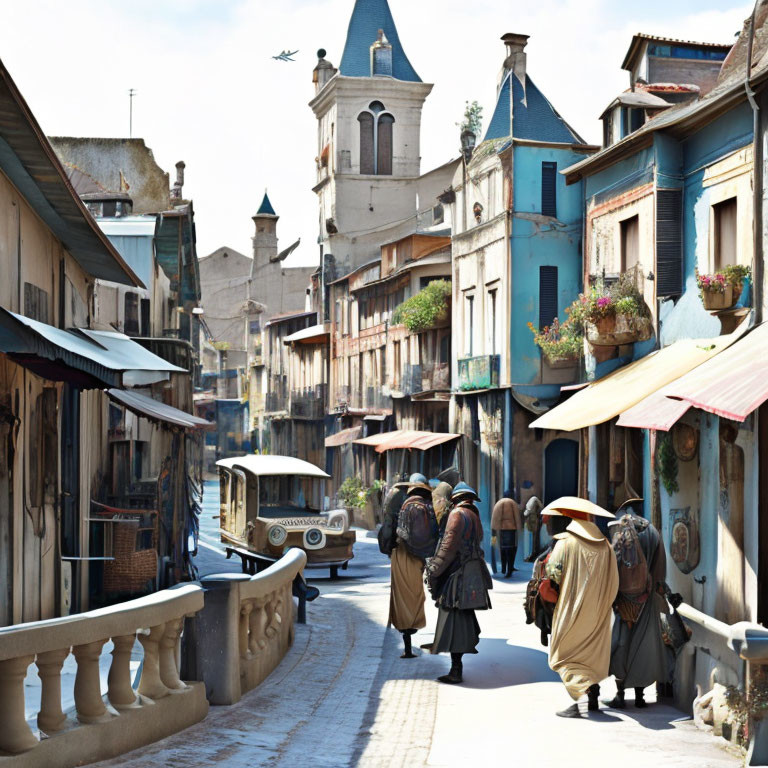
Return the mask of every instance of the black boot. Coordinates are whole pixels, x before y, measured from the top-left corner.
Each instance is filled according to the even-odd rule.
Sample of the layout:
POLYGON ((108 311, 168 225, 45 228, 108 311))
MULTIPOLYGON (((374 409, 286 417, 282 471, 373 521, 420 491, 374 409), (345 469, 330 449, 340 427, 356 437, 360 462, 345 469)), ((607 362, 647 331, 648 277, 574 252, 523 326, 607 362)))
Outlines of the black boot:
POLYGON ((463 673, 463 665, 461 660, 463 654, 459 653, 451 653, 451 657, 452 663, 450 671, 447 675, 444 675, 437 678, 438 682, 449 684, 458 684, 463 682, 462 671, 463 673))
POLYGON ((406 630, 402 632, 404 644, 404 651, 400 658, 405 659, 415 658, 416 656, 412 651, 412 645, 411 636, 416 630, 406 630))
POLYGON ((500 557, 501 573, 504 578, 508 577, 508 551, 505 547, 504 549, 500 549, 500 557))
POLYGON ((644 689, 641 687, 635 687, 635 708, 646 708, 648 705, 644 698, 644 689))
POLYGON ((587 691, 588 699, 588 711, 593 712, 599 711, 599 698, 600 689, 599 684, 592 684, 587 691))
POLYGON ((626 709, 625 696, 625 691, 623 683, 616 681, 617 685, 617 695, 611 700, 604 700, 604 702, 609 708, 618 709, 626 709))
POLYGON ((517 551, 517 544, 510 549, 508 556, 508 568, 507 577, 511 578, 513 572, 519 570, 515 567, 515 563, 517 551))

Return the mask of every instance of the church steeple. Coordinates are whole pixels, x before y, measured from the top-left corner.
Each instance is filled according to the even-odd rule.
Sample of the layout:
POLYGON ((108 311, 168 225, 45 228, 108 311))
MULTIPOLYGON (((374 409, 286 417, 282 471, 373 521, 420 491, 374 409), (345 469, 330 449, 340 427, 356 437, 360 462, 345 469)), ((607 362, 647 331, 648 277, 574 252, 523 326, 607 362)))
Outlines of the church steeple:
POLYGON ((276 230, 278 218, 265 189, 264 196, 258 211, 252 218, 255 225, 255 233, 252 239, 254 265, 259 266, 274 260, 277 254, 278 240, 276 230))
POLYGON ((256 215, 264 215, 277 216, 270 201, 266 189, 264 195, 264 196, 256 215))
POLYGON ((356 0, 350 21, 344 50, 339 70, 341 75, 351 77, 371 77, 375 75, 388 75, 398 80, 414 82, 422 81, 412 66, 402 47, 394 20, 387 0, 356 0), (382 42, 389 48, 391 59, 391 71, 374 70, 378 60, 374 55, 375 49, 380 50, 382 42))

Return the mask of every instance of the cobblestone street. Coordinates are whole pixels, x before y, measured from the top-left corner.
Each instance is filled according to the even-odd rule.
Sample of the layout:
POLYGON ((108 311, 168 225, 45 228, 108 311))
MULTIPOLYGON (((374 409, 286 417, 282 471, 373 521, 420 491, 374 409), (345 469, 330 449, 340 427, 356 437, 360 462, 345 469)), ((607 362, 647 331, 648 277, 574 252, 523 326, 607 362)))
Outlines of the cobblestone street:
MULTIPOLYGON (((553 713, 569 703, 565 690, 547 665, 545 649, 537 645, 537 632, 525 625, 521 603, 528 571, 521 571, 512 582, 496 581, 493 594, 494 610, 479 616, 483 632, 478 655, 465 660, 465 685, 453 687, 442 686, 433 679, 447 670, 448 658, 423 654, 411 661, 400 661, 400 636, 386 627, 389 593, 389 564, 378 552, 375 539, 360 533, 354 562, 338 581, 330 582, 322 572, 309 572, 322 596, 309 605, 307 626, 297 626, 295 646, 267 681, 233 707, 212 707, 207 720, 169 739, 126 756, 99 765, 138 768, 225 765, 234 768, 249 766, 292 766, 307 763, 323 768, 347 766, 451 766, 501 762, 521 766, 603 765, 614 759, 624 768, 655 766, 723 768, 741 763, 709 736, 700 732, 674 708, 653 704, 641 713, 630 706, 625 712, 607 711, 579 721, 560 720, 553 713)), ((208 521, 203 531, 205 572, 216 566, 232 566, 223 558, 217 563, 215 537, 208 521)), ((416 646, 430 641, 436 612, 428 605, 428 628, 416 635, 416 646)), ((210 494, 205 514, 210 520, 210 494)), ((603 693, 614 695, 608 684, 603 693)))

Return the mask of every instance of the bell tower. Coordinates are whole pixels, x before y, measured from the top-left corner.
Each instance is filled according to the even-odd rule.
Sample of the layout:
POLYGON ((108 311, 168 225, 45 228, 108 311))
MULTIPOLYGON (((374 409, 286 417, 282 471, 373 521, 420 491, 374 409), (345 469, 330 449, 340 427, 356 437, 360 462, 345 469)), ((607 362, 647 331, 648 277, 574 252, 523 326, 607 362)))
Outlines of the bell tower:
POLYGON ((415 230, 417 207, 417 182, 420 172, 420 132, 422 107, 433 85, 423 83, 404 51, 387 0, 356 0, 350 21, 341 61, 337 70, 326 58, 326 50, 320 49, 313 75, 315 95, 310 104, 318 123, 315 190, 319 205, 319 243, 326 259, 332 258, 337 277, 379 256, 381 244, 406 235, 415 230))

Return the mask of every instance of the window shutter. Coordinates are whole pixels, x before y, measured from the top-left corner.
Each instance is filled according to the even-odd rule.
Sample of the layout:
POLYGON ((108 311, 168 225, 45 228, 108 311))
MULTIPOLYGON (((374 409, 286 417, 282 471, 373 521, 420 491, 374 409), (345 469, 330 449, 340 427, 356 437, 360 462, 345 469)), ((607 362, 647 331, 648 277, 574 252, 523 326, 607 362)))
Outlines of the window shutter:
POLYGON ((375 173, 374 166, 374 149, 373 145, 374 123, 373 115, 367 112, 363 112, 357 117, 360 124, 360 174, 365 175, 372 175, 375 173))
POLYGON ((542 215, 556 217, 557 215, 556 196, 557 164, 553 162, 542 162, 542 183, 541 185, 542 199, 541 211, 542 215))
POLYGON ((539 268, 540 275, 539 292, 539 330, 552 324, 554 318, 558 316, 558 304, 557 300, 558 286, 558 268, 553 266, 543 266, 539 268))
POLYGON ((682 216, 683 193, 681 189, 658 189, 656 193, 656 290, 658 297, 681 295, 683 286, 682 216))
POLYGON ((378 124, 377 171, 378 175, 392 175, 393 145, 393 128, 394 118, 388 114, 384 114, 379 117, 378 124))

